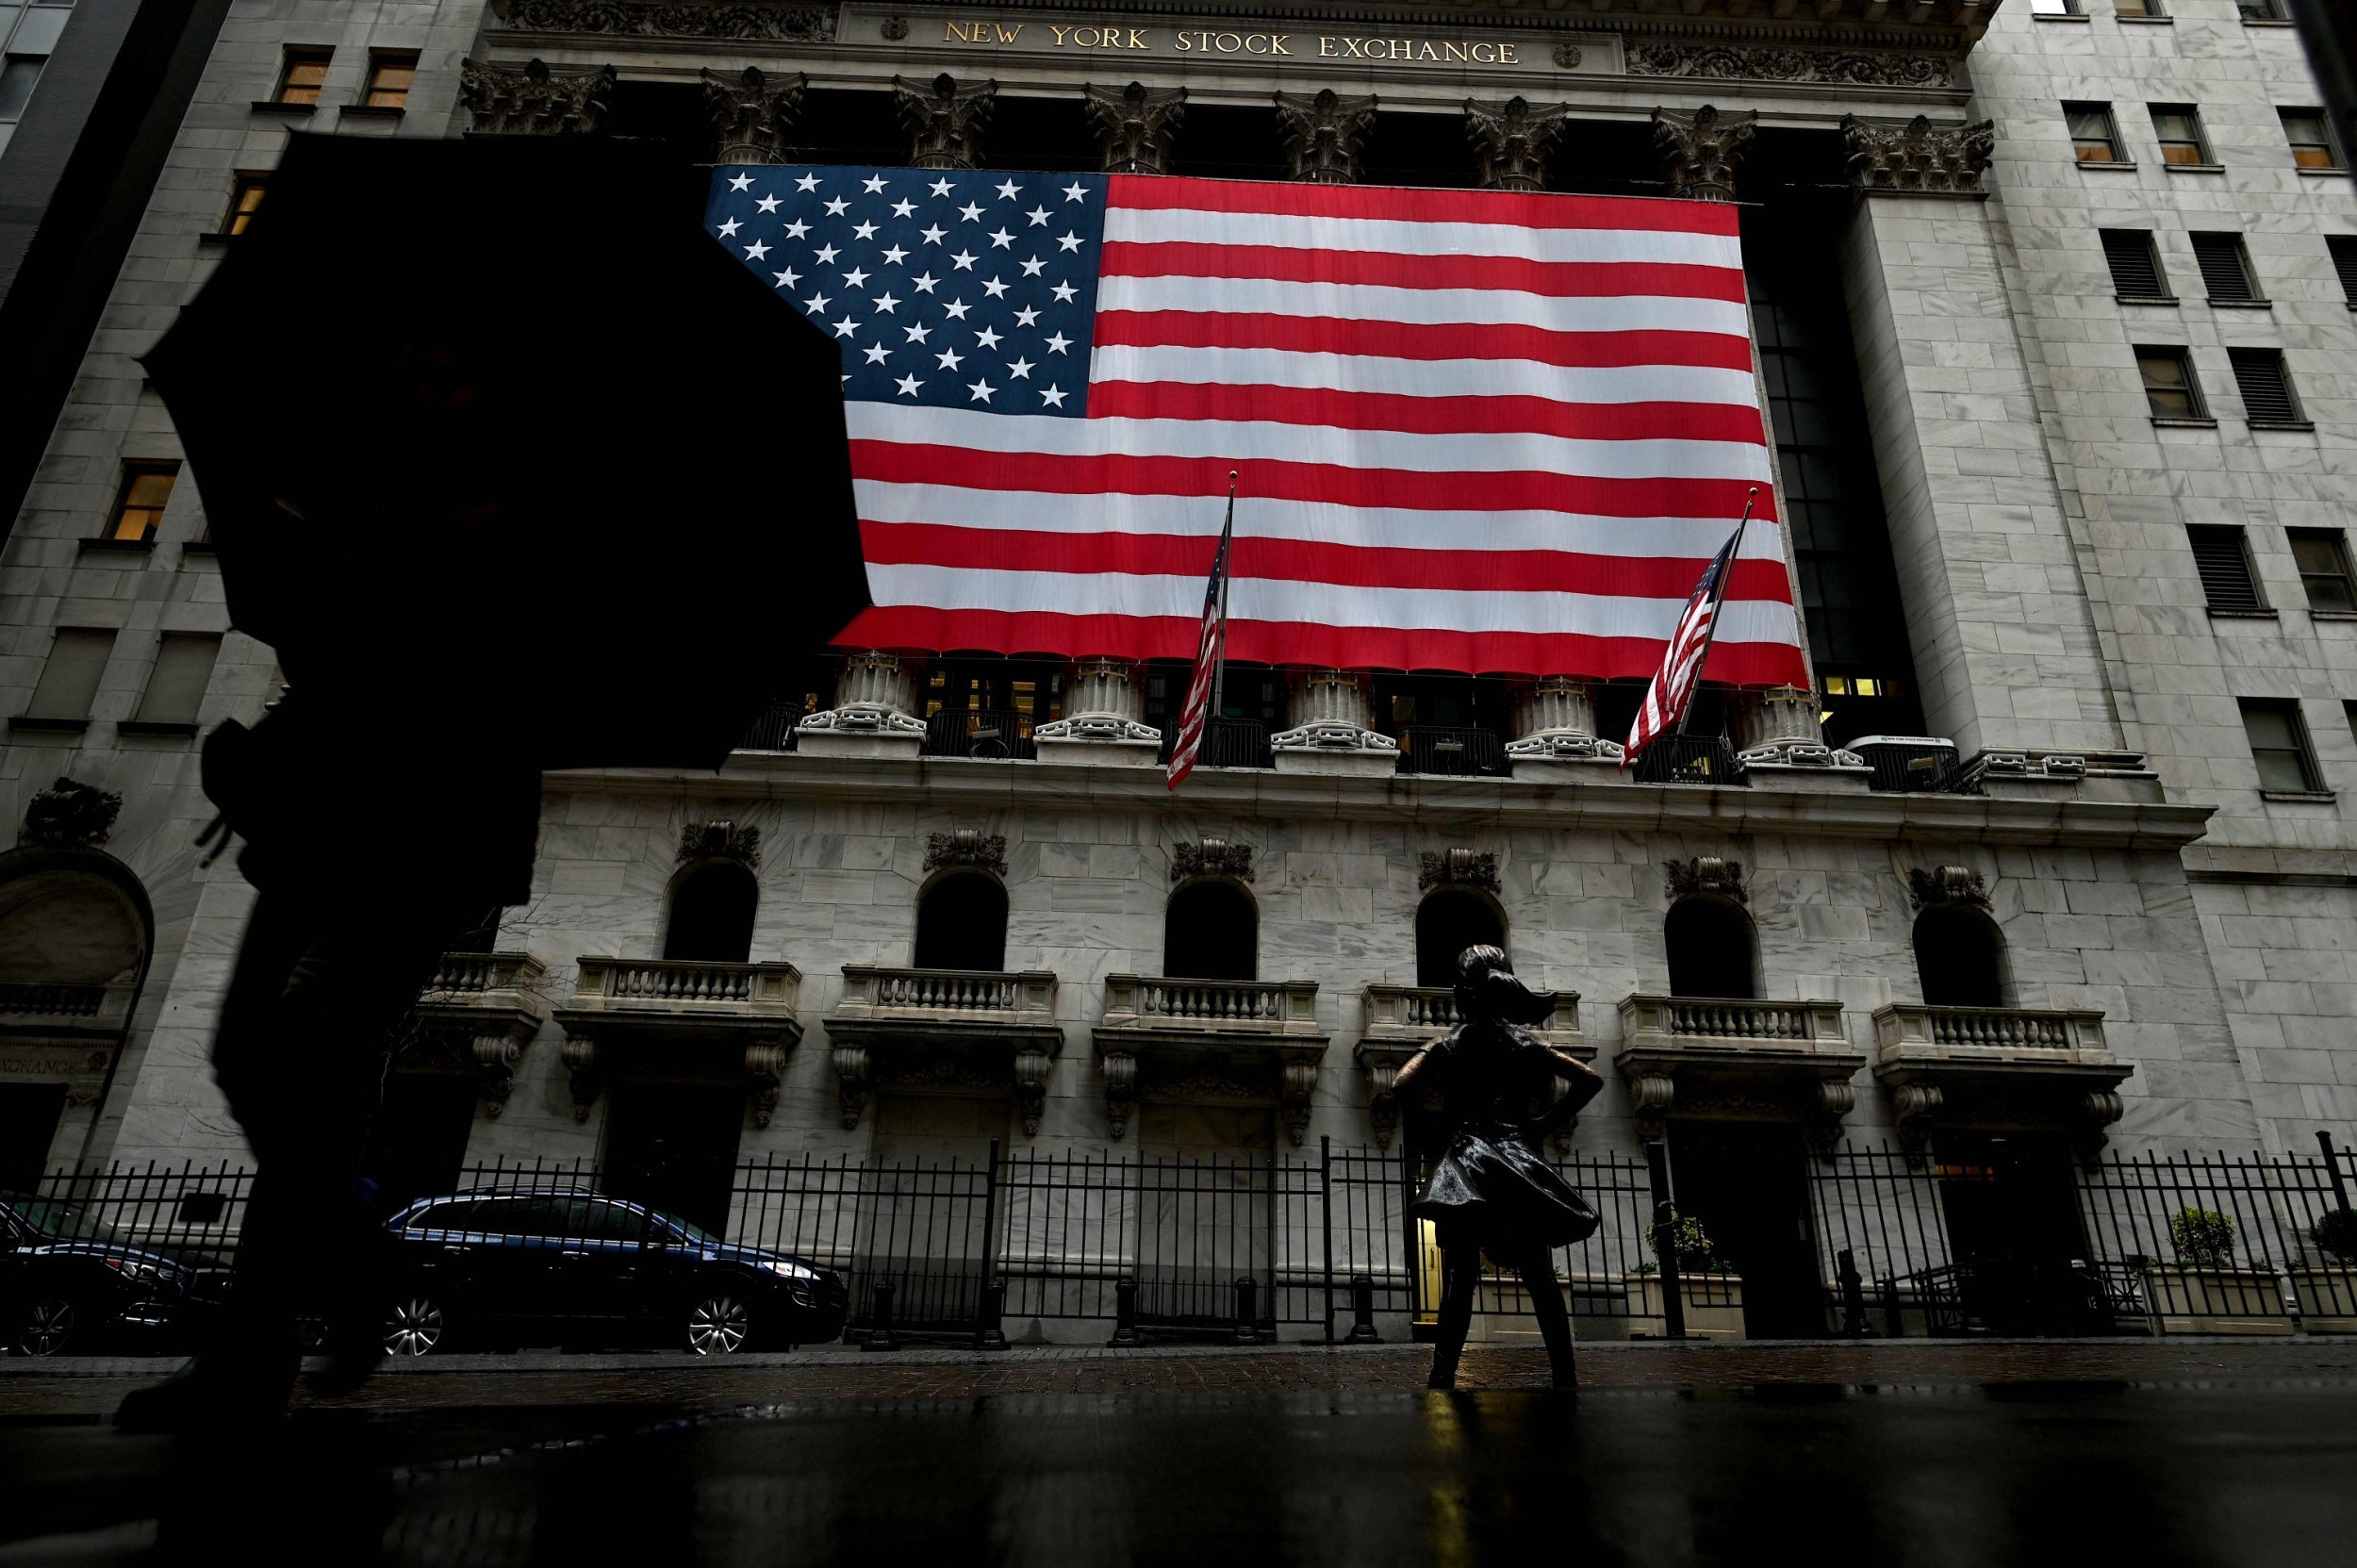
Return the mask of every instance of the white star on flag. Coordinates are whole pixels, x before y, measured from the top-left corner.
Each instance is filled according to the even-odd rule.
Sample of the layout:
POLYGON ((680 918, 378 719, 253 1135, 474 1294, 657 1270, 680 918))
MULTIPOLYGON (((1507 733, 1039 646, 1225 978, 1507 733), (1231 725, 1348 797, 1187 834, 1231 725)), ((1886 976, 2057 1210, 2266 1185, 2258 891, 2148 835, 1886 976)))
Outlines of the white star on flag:
POLYGON ((927 244, 939 244, 947 232, 935 224, 920 231, 920 237, 927 244))
POLYGON ((1027 359, 1019 357, 1016 361, 1011 362, 1008 367, 1010 375, 1014 378, 1029 379, 1031 371, 1035 367, 1027 359))
POLYGON ((751 177, 747 175, 739 175, 733 178, 730 183, 731 191, 741 192, 748 190, 751 183, 751 177))
POLYGON ((1002 228, 993 232, 988 236, 994 248, 1011 248, 1013 235, 1002 228))
POLYGON ((723 237, 733 237, 741 226, 740 221, 734 219, 731 219, 719 225, 717 232, 723 237))
POLYGON ((1041 390, 1041 396, 1044 404, 1050 406, 1061 407, 1068 394, 1064 393, 1060 388, 1052 385, 1041 390))
POLYGON ((1048 209, 1042 206, 1036 207, 1026 214, 1032 226, 1046 226, 1050 216, 1048 209))
POLYGON ((773 196, 765 196, 758 201, 756 205, 759 211, 765 214, 770 214, 776 212, 780 205, 780 199, 773 196))
POLYGON ((946 315, 953 319, 964 320, 970 308, 962 299, 949 302, 944 306, 946 315))
POLYGON ((969 401, 988 403, 996 389, 984 381, 967 385, 971 395, 969 401))
POLYGON ((869 177, 864 184, 864 190, 868 193, 881 193, 885 188, 886 182, 881 175, 869 177))
POLYGON ((904 329, 908 340, 921 344, 929 338, 931 329, 920 322, 909 326, 904 329))
POLYGON ((923 384, 912 373, 900 379, 895 384, 901 394, 913 397, 917 394, 923 384))
POLYGON ((936 181, 930 189, 932 195, 938 198, 945 198, 952 194, 954 189, 951 182, 945 178, 936 181))
POLYGON ((999 278, 995 276, 983 284, 984 292, 993 299, 1003 297, 1008 292, 1008 286, 999 278))
POLYGON ((874 344, 865 350, 865 358, 867 363, 882 365, 892 352, 880 344, 874 344))
POLYGON ((874 307, 880 313, 894 313, 899 301, 888 292, 870 301, 874 307))
POLYGON ((755 260, 766 258, 769 249, 766 242, 757 241, 745 247, 746 258, 755 260))
POLYGON ((1001 336, 989 327, 985 327, 977 334, 977 345, 985 349, 995 348, 1002 339, 1001 336))
POLYGON ((1077 182, 1071 186, 1063 188, 1063 191, 1068 203, 1078 203, 1085 200, 1087 192, 1085 187, 1077 182))
POLYGON ((915 210, 915 204, 906 198, 893 204, 891 210, 896 218, 906 218, 912 216, 915 210))
POLYGON ((940 368, 955 371, 962 364, 964 356, 951 350, 946 349, 938 355, 937 358, 940 368))
POLYGON ((816 175, 805 175, 796 180, 796 189, 800 191, 807 192, 815 191, 821 182, 816 175))
POLYGON ((1010 179, 996 188, 1001 199, 1014 200, 1022 189, 1010 179))
POLYGON ((848 210, 849 204, 846 198, 832 198, 825 204, 825 209, 830 216, 841 216, 848 210))

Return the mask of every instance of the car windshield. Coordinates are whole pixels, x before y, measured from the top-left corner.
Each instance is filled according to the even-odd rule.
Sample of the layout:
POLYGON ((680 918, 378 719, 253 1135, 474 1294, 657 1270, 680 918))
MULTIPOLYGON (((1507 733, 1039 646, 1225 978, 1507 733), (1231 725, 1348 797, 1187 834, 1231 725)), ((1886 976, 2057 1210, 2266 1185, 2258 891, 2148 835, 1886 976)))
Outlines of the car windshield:
POLYGON ((23 1223, 42 1235, 62 1240, 91 1240, 128 1245, 123 1237, 109 1226, 86 1211, 67 1204, 42 1199, 15 1200, 11 1205, 23 1223))

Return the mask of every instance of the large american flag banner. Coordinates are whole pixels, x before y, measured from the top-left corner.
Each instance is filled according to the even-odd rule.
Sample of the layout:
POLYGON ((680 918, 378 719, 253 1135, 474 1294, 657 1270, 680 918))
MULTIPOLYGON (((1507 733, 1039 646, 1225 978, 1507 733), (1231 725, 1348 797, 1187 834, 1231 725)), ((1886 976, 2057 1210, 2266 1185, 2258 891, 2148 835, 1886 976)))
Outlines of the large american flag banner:
MULTIPOLYGON (((1232 547, 1228 654, 1240 660, 1468 671, 1641 677, 1655 670, 1698 573, 1769 473, 1733 206, 1676 201, 1118 175, 763 165, 717 170, 707 217, 715 237, 842 347, 852 461, 874 607, 844 633, 845 644, 902 649, 1184 657, 1195 652, 1203 579, 1228 471, 1240 468, 1247 523, 1232 547)), ((1779 528, 1751 529, 1719 622, 1714 677, 1739 685, 1804 681, 1779 528)))

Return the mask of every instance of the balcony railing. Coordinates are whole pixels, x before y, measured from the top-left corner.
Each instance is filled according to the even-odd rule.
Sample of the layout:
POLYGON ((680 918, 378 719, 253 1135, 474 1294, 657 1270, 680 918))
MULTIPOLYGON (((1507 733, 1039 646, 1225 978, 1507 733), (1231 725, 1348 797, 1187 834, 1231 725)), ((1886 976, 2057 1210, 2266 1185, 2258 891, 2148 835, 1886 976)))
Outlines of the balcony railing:
POLYGON ((1038 1131, 1052 1059, 1062 1048, 1063 1034, 1056 1018, 1057 976, 1047 971, 1002 972, 911 968, 845 965, 841 1003, 826 1017, 844 1127, 855 1128, 874 1086, 899 1084, 921 1091, 942 1081, 937 1068, 954 1064, 949 1079, 969 1083, 995 1074, 1008 1085, 1027 1136, 1038 1131))
MULTIPOLYGON (((1448 1032, 1459 1022, 1456 994, 1453 988, 1374 984, 1364 988, 1364 1034, 1371 1040, 1409 1040, 1420 1044, 1448 1032)), ((1577 1036, 1580 1032, 1578 992, 1552 992, 1553 1009, 1544 1019, 1531 1027, 1544 1038, 1559 1034, 1577 1036)))
POLYGON ((1727 999, 1685 999, 1639 994, 1623 1000, 1622 1014, 1640 1027, 1676 1039, 1808 1043, 1823 1039, 1843 1040, 1838 1001, 1767 1001, 1727 999))
POLYGON ((1032 737, 1033 716, 1011 710, 946 709, 926 720, 926 736, 920 752, 923 756, 966 758, 983 760, 1036 760, 1037 752, 1032 737))
POLYGON ((792 964, 634 960, 599 956, 583 956, 570 1009, 632 1014, 791 1014, 798 999, 799 972, 792 964))
POLYGON ((0 984, 0 1016, 14 1018, 40 1016, 69 1018, 94 1018, 99 1015, 107 996, 107 987, 102 984, 34 983, 0 984))
POLYGON ((426 989, 430 993, 446 993, 455 997, 523 989, 539 978, 545 966, 526 953, 509 951, 489 953, 459 952, 445 953, 426 989))
POLYGON ((1107 980, 1106 1015, 1128 1015, 1149 1026, 1157 1022, 1213 1028, 1244 1026, 1275 1030, 1308 1019, 1314 1026, 1316 983, 1309 982, 1247 982, 1113 975, 1107 980))
MULTIPOLYGON (((1219 718, 1208 720, 1197 755, 1197 767, 1223 767, 1274 768, 1275 763, 1269 747, 1267 727, 1258 719, 1219 718)), ((1177 744, 1178 724, 1175 716, 1163 725, 1159 760, 1166 766, 1177 744)))
POLYGON ((1878 1008, 1873 1015, 1879 1054, 1887 1057, 1928 1047, 1939 1052, 1979 1055, 2100 1051, 2104 1049, 2102 1011, 2069 1009, 2043 1010, 1901 1005, 1878 1008))
POLYGON ((981 1015, 1030 1015, 1041 1019, 1053 1019, 1056 976, 1047 971, 1001 972, 906 968, 853 965, 845 966, 841 1016, 863 1013, 903 1012, 955 1018, 981 1015))
POLYGON ((1398 734, 1399 750, 1398 773, 1449 776, 1506 777, 1511 773, 1502 736, 1479 728, 1408 725, 1398 734))
POLYGON ((1642 754, 1633 769, 1638 782, 1650 784, 1672 783, 1721 785, 1743 785, 1748 782, 1731 747, 1723 737, 1669 734, 1655 740, 1642 754))
POLYGON ((747 751, 791 752, 797 750, 797 722, 805 716, 804 704, 799 699, 773 703, 753 724, 735 749, 747 751))
POLYGON ((1868 1058, 1848 1043, 1839 1001, 1691 998, 1638 993, 1619 1002, 1624 1046, 1616 1065, 1629 1083, 1636 1122, 1641 1136, 1658 1136, 1673 1107, 1692 1110, 1714 1102, 1748 1105, 1779 1098, 1809 1121, 1820 1137, 1831 1137, 1855 1102, 1851 1078, 1868 1058))

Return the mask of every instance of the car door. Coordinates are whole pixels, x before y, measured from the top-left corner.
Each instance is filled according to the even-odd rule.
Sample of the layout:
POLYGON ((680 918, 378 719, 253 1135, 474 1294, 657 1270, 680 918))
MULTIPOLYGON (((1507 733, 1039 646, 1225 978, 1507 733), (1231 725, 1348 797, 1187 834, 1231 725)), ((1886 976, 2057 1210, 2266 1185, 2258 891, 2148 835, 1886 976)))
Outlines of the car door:
POLYGON ((481 1197, 470 1217, 469 1279, 474 1311, 483 1321, 527 1332, 561 1316, 559 1216, 552 1212, 558 1200, 536 1194, 481 1197))
POLYGON ((623 1225, 616 1204, 594 1197, 572 1197, 555 1205, 562 1226, 553 1309, 586 1331, 610 1332, 616 1323, 631 1315, 630 1299, 635 1288, 638 1246, 635 1227, 623 1225))

